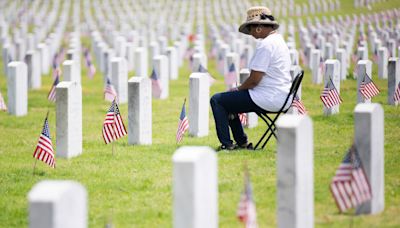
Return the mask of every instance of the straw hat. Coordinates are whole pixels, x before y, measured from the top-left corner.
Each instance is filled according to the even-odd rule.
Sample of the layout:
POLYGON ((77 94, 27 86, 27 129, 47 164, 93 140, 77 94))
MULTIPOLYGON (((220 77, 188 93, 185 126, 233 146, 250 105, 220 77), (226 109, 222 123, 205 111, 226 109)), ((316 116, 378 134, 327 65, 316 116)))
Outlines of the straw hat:
POLYGON ((255 24, 264 24, 273 25, 273 29, 275 30, 279 27, 279 23, 275 20, 271 13, 271 12, 267 7, 257 6, 256 7, 252 7, 247 10, 247 19, 239 28, 239 32, 250 35, 250 30, 248 25, 255 24))

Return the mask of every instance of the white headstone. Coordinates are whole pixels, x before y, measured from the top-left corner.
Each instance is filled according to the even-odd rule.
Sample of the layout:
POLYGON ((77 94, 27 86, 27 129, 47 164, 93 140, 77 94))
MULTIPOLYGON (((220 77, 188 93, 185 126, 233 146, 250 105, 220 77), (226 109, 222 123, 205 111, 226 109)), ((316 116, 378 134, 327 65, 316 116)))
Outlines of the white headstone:
POLYGON ((128 82, 128 144, 152 144, 152 101, 151 82, 149 78, 145 77, 132 77, 128 82))
POLYGON ((43 74, 48 74, 50 70, 50 57, 49 50, 46 44, 45 43, 41 43, 38 45, 38 49, 40 53, 41 61, 41 72, 45 73, 43 74))
POLYGON ((32 188, 28 194, 29 208, 29 228, 86 228, 88 225, 88 198, 86 189, 80 184, 74 181, 46 180, 38 183, 32 188))
POLYGON ((76 65, 73 60, 65 60, 63 63, 63 69, 62 73, 64 78, 64 81, 78 82, 80 85, 80 73, 78 72, 77 71, 76 65))
POLYGON ((82 153, 82 88, 80 84, 75 81, 61 81, 56 87, 56 139, 57 157, 69 158, 77 156, 82 153))
POLYGON ((118 101, 121 105, 122 104, 126 103, 128 99, 127 95, 128 79, 128 75, 126 59, 121 57, 114 57, 111 61, 111 81, 117 93, 118 97, 118 101))
POLYGON ((358 214, 376 214, 382 212, 384 209, 385 196, 384 198, 384 120, 384 113, 381 105, 374 103, 367 104, 358 104, 355 109, 355 145, 359 153, 361 161, 363 165, 365 173, 369 181, 371 188, 372 196, 371 200, 360 205, 356 210, 358 214))
POLYGON ((213 228, 218 228, 218 174, 217 157, 214 151, 208 147, 180 147, 174 154, 172 159, 173 161, 173 227, 178 228, 200 228, 204 227, 213 228))
POLYGON ((135 51, 135 58, 134 56, 135 62, 135 67, 134 67, 136 75, 142 77, 147 77, 149 76, 148 71, 148 58, 147 49, 143 47, 137 47, 135 51))
POLYGON ((388 75, 388 52, 386 47, 380 47, 378 50, 378 77, 381 79, 387 79, 388 75))
POLYGON ((311 58, 310 57, 312 76, 312 82, 315 84, 321 84, 322 82, 322 74, 325 73, 321 71, 321 54, 320 50, 316 49, 312 49, 310 54, 311 58))
POLYGON ((189 103, 189 113, 188 117, 189 123, 189 134, 198 137, 207 136, 209 131, 209 79, 207 73, 192 73, 189 78, 189 88, 190 92, 189 103))
POLYGON ((277 221, 278 227, 302 227, 306 228, 314 226, 314 188, 313 159, 314 155, 313 144, 313 126, 310 117, 297 115, 283 115, 276 122, 278 142, 277 149, 277 221))
POLYGON ((8 112, 12 115, 19 116, 23 116, 27 114, 28 110, 28 77, 27 66, 24 62, 12 61, 7 66, 7 73, 8 71, 7 80, 7 84, 8 106, 8 112))
POLYGON ((336 56, 338 60, 340 63, 340 76, 341 80, 346 80, 347 76, 348 68, 348 60, 347 56, 346 51, 345 49, 337 49, 336 56))
POLYGON ((397 105, 395 101, 394 100, 394 94, 396 89, 400 82, 400 59, 398 58, 393 58, 390 58, 388 64, 388 104, 393 105, 397 105))
POLYGON ((178 71, 178 64, 177 49, 174 47, 167 47, 166 50, 166 54, 168 58, 168 62, 169 76, 170 80, 174 80, 178 79, 179 74, 178 71))
POLYGON ((28 88, 37 89, 41 87, 41 69, 39 57, 40 57, 36 51, 28 51, 26 55, 26 61, 28 69, 28 88))

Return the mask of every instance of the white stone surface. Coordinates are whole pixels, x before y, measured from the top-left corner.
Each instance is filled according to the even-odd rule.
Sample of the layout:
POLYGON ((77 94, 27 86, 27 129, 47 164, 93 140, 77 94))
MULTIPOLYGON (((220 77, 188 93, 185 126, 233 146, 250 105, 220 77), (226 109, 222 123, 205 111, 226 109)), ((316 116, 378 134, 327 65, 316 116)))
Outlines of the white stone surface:
POLYGON ((358 214, 376 214, 382 212, 384 208, 385 201, 384 194, 384 115, 383 109, 380 104, 372 103, 365 104, 362 103, 357 105, 354 112, 355 114, 355 145, 359 153, 364 169, 366 175, 370 183, 373 199, 359 206, 356 210, 358 214))
POLYGON ((320 66, 320 62, 321 54, 320 50, 316 49, 312 49, 310 55, 311 56, 310 61, 312 63, 310 63, 312 74, 312 82, 315 84, 321 84, 322 82, 322 74, 325 72, 321 72, 320 66))
POLYGON ((177 49, 174 47, 167 47, 166 50, 166 54, 168 58, 169 80, 174 80, 178 79, 179 73, 178 74, 179 69, 178 68, 177 49))
POLYGON ((17 116, 25 116, 28 112, 28 77, 27 66, 24 62, 14 61, 7 64, 7 73, 8 71, 7 80, 7 84, 8 106, 8 110, 9 114, 17 116))
POLYGON ((378 77, 381 79, 387 79, 388 77, 388 51, 386 47, 380 47, 378 50, 378 77))
POLYGON ((111 61, 111 81, 118 95, 118 100, 119 104, 122 104, 127 103, 128 97, 128 93, 127 89, 128 85, 128 78, 127 63, 125 58, 121 57, 114 57, 111 61))
POLYGON ((149 77, 148 70, 148 56, 147 49, 143 47, 137 47, 134 53, 135 57, 134 56, 135 62, 135 67, 134 67, 136 75, 142 77, 149 77))
POLYGON ((388 104, 393 105, 397 105, 393 98, 395 91, 397 87, 400 82, 400 59, 398 58, 390 58, 388 64, 388 104))
POLYGON ((77 72, 77 67, 73 60, 65 60, 63 63, 63 69, 62 73, 64 81, 78 82, 80 84, 81 82, 80 78, 80 74, 81 73, 77 72))
POLYGON ((278 142, 277 149, 277 221, 278 227, 299 227, 309 228, 314 226, 314 195, 313 152, 313 124, 309 116, 289 115, 283 115, 276 122, 278 142))
POLYGON ((189 78, 189 91, 190 95, 189 100, 189 113, 188 117, 189 123, 189 134, 196 137, 200 137, 207 136, 209 132, 209 92, 210 94, 209 85, 209 81, 207 73, 192 73, 189 78))
POLYGON ((38 45, 38 49, 40 53, 41 61, 41 72, 43 72, 43 74, 48 74, 50 71, 50 57, 49 50, 48 46, 44 43, 39 43, 38 45))
POLYGON ((41 69, 39 57, 40 57, 37 52, 33 51, 28 51, 26 55, 26 60, 28 72, 28 88, 35 89, 39 89, 41 86, 41 69))
POLYGON ((128 144, 139 144, 152 145, 152 102, 151 81, 148 77, 132 77, 128 82, 128 144))
POLYGON ((214 228, 218 227, 218 174, 217 157, 214 151, 208 147, 180 147, 174 154, 172 159, 173 161, 173 227, 178 228, 214 228))
POLYGON ((56 139, 57 157, 69 158, 77 156, 82 153, 82 87, 78 82, 74 81, 61 81, 56 87, 56 139))
POLYGON ((29 228, 86 228, 88 225, 88 195, 86 189, 80 184, 74 181, 58 180, 44 180, 34 185, 28 194, 29 208, 29 228))
POLYGON ((347 79, 348 67, 348 61, 347 54, 345 49, 338 49, 336 52, 336 57, 340 63, 340 76, 341 80, 345 80, 347 79))

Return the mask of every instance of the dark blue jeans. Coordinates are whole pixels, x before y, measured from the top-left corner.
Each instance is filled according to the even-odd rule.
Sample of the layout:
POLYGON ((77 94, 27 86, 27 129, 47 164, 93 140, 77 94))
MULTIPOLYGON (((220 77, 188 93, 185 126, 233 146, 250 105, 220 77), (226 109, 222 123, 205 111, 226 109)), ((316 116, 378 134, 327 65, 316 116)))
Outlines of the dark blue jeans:
POLYGON ((212 96, 210 102, 214 117, 217 135, 220 142, 224 145, 229 146, 233 144, 233 143, 230 137, 229 126, 231 130, 234 139, 238 145, 242 145, 247 143, 247 136, 244 131, 238 116, 238 113, 256 112, 264 112, 264 110, 259 107, 252 101, 250 96, 248 90, 242 90, 240 91, 230 91, 226 92, 218 93, 212 96), (229 116, 233 116, 233 118, 229 118, 229 116))

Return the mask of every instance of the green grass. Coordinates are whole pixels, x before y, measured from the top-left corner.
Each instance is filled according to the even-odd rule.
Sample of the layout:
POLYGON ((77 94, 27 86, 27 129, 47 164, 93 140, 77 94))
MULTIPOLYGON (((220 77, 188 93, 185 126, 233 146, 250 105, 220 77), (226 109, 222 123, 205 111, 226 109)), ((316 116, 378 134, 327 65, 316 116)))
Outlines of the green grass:
MULTIPOLYGON (((219 145, 211 111, 209 136, 201 138, 185 137, 180 145, 175 144, 175 134, 181 106, 184 98, 189 96, 188 80, 190 73, 187 62, 181 69, 179 80, 170 82, 170 97, 165 100, 153 100, 153 146, 128 145, 126 136, 115 143, 115 156, 112 155, 112 146, 104 144, 101 134, 102 123, 109 105, 102 97, 103 82, 101 73, 97 73, 93 80, 87 79, 84 64, 82 64, 83 110, 83 155, 72 159, 57 159, 57 168, 53 170, 40 161, 36 166, 36 175, 31 175, 34 161, 32 157, 47 110, 50 111, 49 121, 51 135, 55 145, 55 105, 48 102, 46 97, 52 82, 49 76, 43 76, 43 87, 39 90, 29 91, 28 115, 23 117, 15 117, 0 111, 0 211, 0 227, 26 227, 28 223, 28 207, 27 194, 34 184, 42 180, 49 179, 75 180, 84 185, 89 193, 89 227, 101 227, 110 220, 117 227, 172 227, 172 154, 181 145, 206 145, 214 148, 219 145)), ((340 114, 333 116, 324 116, 319 98, 323 85, 311 85, 311 73, 307 70, 304 77, 302 96, 313 122, 314 132, 314 171, 315 223, 316 227, 339 227, 348 226, 353 222, 354 227, 400 227, 400 180, 399 176, 400 158, 399 152, 400 142, 400 108, 387 105, 387 80, 378 80, 376 65, 373 66, 373 78, 382 92, 373 101, 382 105, 385 113, 385 210, 381 214, 354 217, 349 214, 339 214, 329 191, 328 186, 345 152, 350 146, 354 137, 354 117, 353 113, 356 103, 356 81, 350 78, 341 82, 341 94, 344 101, 340 108, 340 114)), ((247 161, 251 176, 260 227, 276 227, 276 141, 272 140, 263 151, 254 152, 242 151, 218 154, 219 208, 219 227, 242 227, 235 217, 237 206, 243 186, 243 163, 247 161)), ((209 61, 209 70, 219 80, 211 88, 211 94, 225 90, 221 76, 216 72, 215 61, 209 61)), ((249 139, 254 142, 263 133, 264 127, 261 121, 256 129, 246 129, 249 139)), ((0 90, 7 101, 7 92, 3 63, 0 63, 0 90)), ((377 8, 396 6, 395 0, 377 4, 377 8)), ((127 126, 127 104, 123 104, 119 107, 127 126)), ((345 13, 358 12, 361 10, 344 9, 345 13)), ((82 42, 88 44, 86 37, 82 42)))

